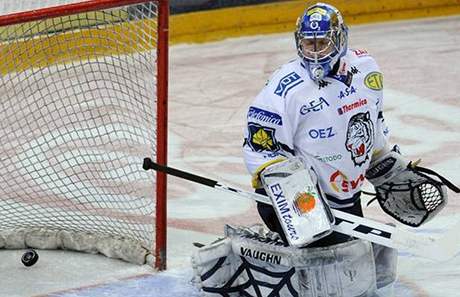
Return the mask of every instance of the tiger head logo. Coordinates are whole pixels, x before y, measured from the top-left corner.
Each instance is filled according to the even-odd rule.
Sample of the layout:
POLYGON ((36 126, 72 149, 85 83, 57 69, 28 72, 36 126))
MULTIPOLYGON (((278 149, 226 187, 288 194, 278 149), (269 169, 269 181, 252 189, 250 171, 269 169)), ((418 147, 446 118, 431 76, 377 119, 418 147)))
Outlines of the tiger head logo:
POLYGON ((374 127, 372 122, 370 118, 370 112, 364 113, 359 113, 351 117, 351 118, 348 124, 346 143, 345 142, 346 149, 350 152, 352 161, 354 162, 355 166, 360 166, 364 164, 370 157, 370 153, 373 147, 374 137, 374 127))

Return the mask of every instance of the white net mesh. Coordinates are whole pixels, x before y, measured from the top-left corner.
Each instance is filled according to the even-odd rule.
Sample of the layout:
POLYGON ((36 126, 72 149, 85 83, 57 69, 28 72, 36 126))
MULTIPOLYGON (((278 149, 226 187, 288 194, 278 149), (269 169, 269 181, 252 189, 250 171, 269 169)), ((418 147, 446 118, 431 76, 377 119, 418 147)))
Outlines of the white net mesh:
POLYGON ((11 234, 11 230, 41 230, 65 231, 96 236, 118 238, 122 241, 131 240, 149 251, 154 249, 155 211, 155 182, 153 174, 145 172, 142 168, 143 157, 156 155, 156 81, 157 8, 154 1, 147 3, 89 12, 0 27, 0 70, 1 74, 0 89, 0 234, 11 234))

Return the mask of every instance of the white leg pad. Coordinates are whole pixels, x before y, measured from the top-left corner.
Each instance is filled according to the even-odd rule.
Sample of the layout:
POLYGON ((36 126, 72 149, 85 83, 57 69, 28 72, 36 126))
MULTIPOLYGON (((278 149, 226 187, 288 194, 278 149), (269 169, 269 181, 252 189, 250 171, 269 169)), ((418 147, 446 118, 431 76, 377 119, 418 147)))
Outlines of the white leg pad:
POLYGON ((301 250, 300 257, 297 262, 296 268, 300 283, 300 296, 310 297, 335 296, 371 296, 376 289, 376 281, 374 259, 371 243, 360 240, 352 241, 322 248, 305 249, 301 250))
POLYGON ((357 297, 374 296, 377 289, 376 272, 373 250, 370 243, 360 240, 356 240, 324 248, 308 248, 300 249, 293 247, 285 247, 282 241, 277 239, 276 234, 263 228, 233 228, 228 226, 226 232, 228 237, 212 244, 199 249, 192 258, 195 275, 194 281, 201 290, 204 296, 242 296, 327 297, 357 297))
MULTIPOLYGON (((203 293, 204 296, 222 296, 219 294, 213 294, 214 289, 225 287, 229 281, 236 272, 237 268, 241 265, 241 260, 232 253, 231 238, 225 238, 203 247, 196 251, 192 257, 192 265, 194 272, 194 277, 192 281, 203 293)), ((232 293, 229 292, 229 296, 239 296, 238 292, 232 293)))
POLYGON ((393 296, 394 284, 397 278, 397 250, 380 245, 376 244, 372 244, 373 248, 376 270, 377 292, 380 294, 377 296, 382 296, 389 297, 393 296))

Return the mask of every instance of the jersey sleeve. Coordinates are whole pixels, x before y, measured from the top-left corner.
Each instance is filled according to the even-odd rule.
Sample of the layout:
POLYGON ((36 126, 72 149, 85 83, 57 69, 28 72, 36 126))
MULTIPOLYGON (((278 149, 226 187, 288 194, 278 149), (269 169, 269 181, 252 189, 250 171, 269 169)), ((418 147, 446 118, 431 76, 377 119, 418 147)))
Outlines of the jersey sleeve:
POLYGON ((383 76, 377 66, 376 75, 374 79, 379 82, 375 84, 381 87, 377 90, 376 90, 378 97, 377 109, 378 113, 376 126, 375 137, 375 141, 373 155, 379 155, 383 151, 387 150, 388 148, 389 133, 389 129, 385 121, 384 114, 384 109, 383 86, 383 76))
POLYGON ((276 77, 269 81, 265 87, 258 95, 252 104, 248 108, 246 125, 244 135, 243 153, 246 166, 249 172, 253 177, 253 186, 256 188, 260 186, 258 183, 258 175, 263 169, 269 165, 287 158, 294 155, 294 150, 293 145, 296 128, 296 118, 288 115, 291 103, 287 96, 290 91, 289 87, 295 86, 297 82, 301 80, 294 72, 280 78, 276 77))
POLYGON ((372 156, 377 157, 382 153, 389 150, 388 139, 389 141, 389 130, 386 124, 383 111, 384 107, 384 96, 383 92, 384 86, 383 75, 378 65, 375 60, 366 50, 360 49, 351 50, 355 61, 360 61, 362 69, 365 69, 366 75, 364 82, 365 86, 371 91, 377 100, 376 104, 377 106, 377 117, 375 125, 374 140, 374 144, 372 156))

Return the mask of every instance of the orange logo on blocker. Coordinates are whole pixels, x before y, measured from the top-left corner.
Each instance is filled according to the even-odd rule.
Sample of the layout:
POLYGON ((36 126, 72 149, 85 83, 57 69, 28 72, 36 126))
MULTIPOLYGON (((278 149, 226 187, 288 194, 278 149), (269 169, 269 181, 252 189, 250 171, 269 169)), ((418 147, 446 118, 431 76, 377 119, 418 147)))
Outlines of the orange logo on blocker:
POLYGON ((316 202, 315 198, 311 193, 301 192, 303 193, 299 193, 295 196, 294 205, 294 209, 298 215, 301 215, 307 213, 311 211, 315 208, 316 202))

